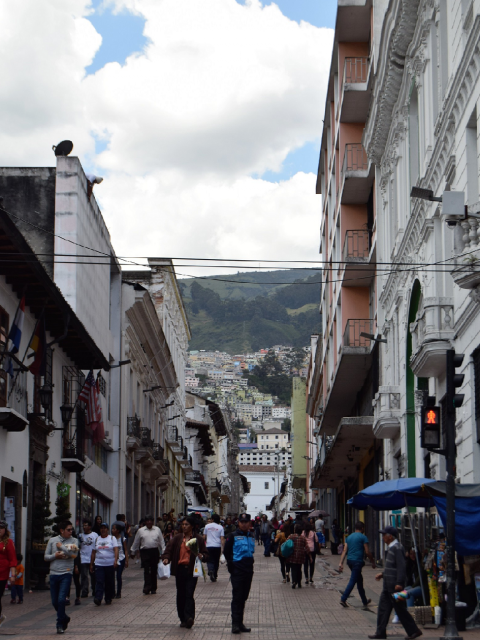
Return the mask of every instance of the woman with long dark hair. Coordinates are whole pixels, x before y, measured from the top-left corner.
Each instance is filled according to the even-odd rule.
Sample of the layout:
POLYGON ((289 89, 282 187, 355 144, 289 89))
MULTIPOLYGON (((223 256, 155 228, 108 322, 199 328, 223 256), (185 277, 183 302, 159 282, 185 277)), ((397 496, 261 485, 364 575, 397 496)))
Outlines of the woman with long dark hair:
POLYGON ((11 583, 14 583, 16 578, 17 559, 14 544, 10 537, 8 526, 6 521, 0 521, 0 628, 6 620, 6 616, 2 613, 1 600, 3 596, 6 584, 10 576, 11 583))
POLYGON ((167 544, 173 537, 176 533, 174 526, 174 524, 170 521, 165 525, 163 534, 165 543, 167 544))
POLYGON ((197 520, 192 517, 184 517, 181 523, 181 531, 170 540, 162 556, 163 564, 167 565, 171 562, 171 575, 175 576, 177 593, 177 610, 180 621, 180 626, 189 629, 193 626, 195 618, 195 605, 194 594, 197 584, 198 578, 193 576, 195 561, 197 557, 204 563, 207 559, 207 553, 204 538, 197 531, 197 520), (196 543, 191 546, 187 543, 196 538, 196 543))
POLYGON ((304 568, 305 584, 309 583, 313 584, 313 577, 315 569, 315 562, 318 544, 317 537, 314 531, 314 526, 310 523, 306 523, 302 535, 306 539, 308 548, 310 555, 305 558, 304 568))
POLYGON ((282 556, 281 549, 282 546, 286 541, 290 534, 290 529, 288 525, 285 524, 280 527, 281 528, 277 531, 275 539, 276 549, 275 554, 279 559, 281 571, 282 576, 284 584, 290 581, 290 566, 287 561, 287 559, 282 556))
POLYGON ((96 535, 100 535, 100 529, 102 522, 102 516, 98 515, 95 518, 94 524, 92 530, 94 532, 98 534, 96 535))

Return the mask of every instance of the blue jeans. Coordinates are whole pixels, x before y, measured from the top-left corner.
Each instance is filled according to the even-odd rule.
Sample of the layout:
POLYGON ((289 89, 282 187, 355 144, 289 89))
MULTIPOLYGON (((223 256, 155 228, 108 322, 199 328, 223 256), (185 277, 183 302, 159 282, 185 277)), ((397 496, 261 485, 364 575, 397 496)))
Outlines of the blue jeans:
POLYGON ((417 586, 419 587, 407 587, 408 596, 407 603, 407 607, 413 607, 415 602, 415 598, 421 597, 423 598, 422 590, 421 586, 417 586))
POLYGON ((356 584, 363 605, 367 605, 367 600, 363 584, 362 568, 366 564, 362 561, 348 561, 347 559, 347 564, 351 571, 350 580, 344 592, 341 597, 341 602, 346 602, 346 601, 354 587, 356 584))
POLYGON ((270 555, 270 551, 271 539, 270 534, 261 534, 262 541, 264 546, 264 556, 268 556, 270 555))
POLYGON ((19 602, 23 602, 23 589, 24 589, 23 585, 12 585, 11 588, 11 600, 15 600, 17 596, 19 600, 19 602))
POLYGON ((104 594, 105 596, 105 602, 111 602, 115 595, 115 570, 113 565, 109 566, 101 566, 95 565, 95 572, 96 584, 95 599, 102 601, 104 594))
POLYGON ((125 559, 122 559, 124 560, 118 562, 117 567, 115 571, 116 575, 116 595, 121 595, 123 581, 122 578, 123 571, 125 567, 125 559))
POLYGON ((66 574, 50 575, 50 588, 52 604, 57 612, 57 627, 62 627, 66 617, 65 609, 66 599, 69 593, 72 579, 72 573, 64 573, 66 574))

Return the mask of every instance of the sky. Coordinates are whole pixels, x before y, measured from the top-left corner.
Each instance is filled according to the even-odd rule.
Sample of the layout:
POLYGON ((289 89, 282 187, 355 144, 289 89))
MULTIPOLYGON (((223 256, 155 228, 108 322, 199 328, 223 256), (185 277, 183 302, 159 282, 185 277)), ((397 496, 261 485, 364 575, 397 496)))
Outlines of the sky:
MULTIPOLYGON (((69 138, 86 171, 105 178, 95 189, 117 255, 289 260, 318 260, 321 198, 314 194, 321 130, 337 0, 100 0, 17 0, 0 5, 0 22, 4 25, 0 49, 1 76, 0 117, 8 126, 0 129, 0 166, 54 166, 52 145, 69 138)), ((202 273, 217 273, 218 269, 205 269, 202 273)))

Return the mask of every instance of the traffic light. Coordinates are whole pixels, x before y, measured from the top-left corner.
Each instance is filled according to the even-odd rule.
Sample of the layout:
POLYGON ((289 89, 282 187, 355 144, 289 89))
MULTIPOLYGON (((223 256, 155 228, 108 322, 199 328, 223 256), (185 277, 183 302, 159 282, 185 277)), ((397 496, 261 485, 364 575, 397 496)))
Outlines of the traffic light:
POLYGON ((464 399, 464 394, 459 394, 455 393, 455 389, 463 385, 465 374, 455 373, 455 369, 461 366, 465 357, 464 354, 456 354, 454 350, 447 350, 446 386, 447 396, 447 409, 454 410, 462 406, 464 399))
POLYGON ((430 396, 426 400, 426 404, 422 408, 421 446, 423 448, 430 450, 436 450, 440 449, 441 443, 441 429, 440 424, 441 416, 440 407, 435 406, 436 397, 430 396))

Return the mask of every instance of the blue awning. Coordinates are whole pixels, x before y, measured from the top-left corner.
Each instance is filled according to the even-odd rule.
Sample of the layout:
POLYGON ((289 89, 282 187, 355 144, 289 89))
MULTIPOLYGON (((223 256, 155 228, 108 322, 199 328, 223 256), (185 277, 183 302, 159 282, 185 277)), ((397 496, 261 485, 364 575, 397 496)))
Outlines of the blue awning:
POLYGON ((377 510, 391 510, 400 509, 406 506, 424 507, 427 508, 435 505, 433 499, 422 487, 431 483, 439 484, 432 479, 420 478, 400 478, 400 479, 378 482, 364 489, 347 501, 347 503, 357 509, 363 509, 369 506, 377 510))

